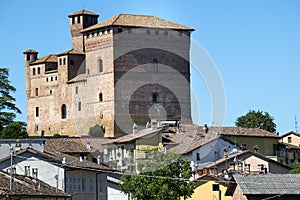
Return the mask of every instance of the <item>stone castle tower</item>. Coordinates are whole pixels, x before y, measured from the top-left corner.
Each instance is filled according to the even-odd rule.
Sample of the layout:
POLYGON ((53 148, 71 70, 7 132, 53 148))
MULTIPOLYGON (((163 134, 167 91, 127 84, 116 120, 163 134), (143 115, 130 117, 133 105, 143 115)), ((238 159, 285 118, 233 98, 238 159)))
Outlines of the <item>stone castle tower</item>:
POLYGON ((70 30, 72 38, 72 49, 58 54, 51 54, 38 59, 38 52, 30 49, 24 52, 25 62, 26 82, 28 133, 32 136, 51 136, 56 133, 61 135, 78 136, 87 135, 90 128, 98 124, 105 126, 105 137, 114 137, 126 133, 132 133, 132 127, 134 123, 144 127, 149 121, 179 121, 183 123, 191 123, 190 98, 190 65, 189 61, 190 35, 193 29, 153 16, 121 14, 104 21, 98 23, 98 15, 85 10, 80 11, 69 15, 70 21, 70 30))

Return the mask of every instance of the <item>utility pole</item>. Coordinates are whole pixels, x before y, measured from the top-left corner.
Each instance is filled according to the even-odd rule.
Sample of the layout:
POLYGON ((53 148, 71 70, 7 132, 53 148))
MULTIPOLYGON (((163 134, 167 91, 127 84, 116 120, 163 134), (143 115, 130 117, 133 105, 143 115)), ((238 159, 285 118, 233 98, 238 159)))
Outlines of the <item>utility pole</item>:
POLYGON ((12 180, 13 172, 12 173, 13 167, 12 168, 13 162, 13 146, 10 146, 10 191, 12 191, 12 184, 13 184, 12 180))

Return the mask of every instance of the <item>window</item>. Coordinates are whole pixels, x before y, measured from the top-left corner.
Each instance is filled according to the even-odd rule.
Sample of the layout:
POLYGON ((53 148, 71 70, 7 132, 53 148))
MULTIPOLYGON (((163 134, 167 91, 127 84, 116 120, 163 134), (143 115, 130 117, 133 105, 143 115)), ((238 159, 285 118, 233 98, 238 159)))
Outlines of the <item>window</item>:
POLYGON ((155 59, 153 59, 152 64, 152 72, 157 72, 157 65, 158 61, 155 59))
POLYGON ((155 35, 159 35, 159 31, 157 30, 155 30, 155 35))
POLYGON ((44 130, 41 131, 41 136, 44 136, 44 130))
POLYGON ((100 178, 99 183, 99 191, 100 193, 103 192, 103 188, 101 187, 103 187, 102 184, 102 180, 100 178))
POLYGON ((51 96, 52 93, 52 90, 49 91, 51 96))
POLYGON ((37 69, 33 68, 33 75, 36 75, 36 70, 37 69))
POLYGON ((51 81, 53 81, 53 77, 51 77, 51 81))
POLYGON ((81 102, 78 102, 78 111, 81 111, 81 102))
POLYGON ((35 129, 36 133, 39 129, 39 128, 36 124, 35 129))
POLYGON ((288 137, 288 143, 291 143, 292 142, 292 138, 290 137, 288 137))
POLYGON ((68 184, 68 178, 66 176, 65 181, 65 188, 67 192, 69 188, 68 186, 69 182, 68 184))
POLYGON ((150 35, 151 31, 150 33, 150 30, 146 30, 146 34, 149 35, 150 35))
POLYGON ((46 79, 46 82, 48 82, 48 76, 46 79))
POLYGON ((199 161, 200 161, 200 153, 196 153, 196 160, 199 161))
POLYGON ((72 184, 72 178, 69 178, 70 190, 70 191, 74 190, 72 188, 73 185, 72 184))
POLYGON ((25 166, 25 176, 30 176, 30 166, 25 166))
POLYGON ((80 18, 80 16, 78 16, 77 21, 77 23, 81 23, 80 18))
POLYGON ((158 94, 154 93, 153 95, 152 93, 152 101, 153 103, 157 103, 158 101, 158 94))
POLYGON ((55 76, 55 80, 57 80, 57 76, 55 76))
POLYGON ((64 119, 67 117, 67 109, 65 104, 63 104, 61 108, 61 118, 64 119))
POLYGON ((66 63, 66 58, 63 58, 63 65, 67 64, 66 63))
POLYGON ((29 61, 30 61, 30 54, 27 54, 26 56, 26 60, 29 61))
POLYGON ((73 178, 73 190, 76 191, 76 178, 73 178))
POLYGON ((36 107, 35 110, 35 116, 38 117, 39 117, 39 107, 36 107))
POLYGON ((84 191, 86 190, 86 179, 84 178, 82 178, 82 188, 81 186, 83 192, 84 191))
POLYGON ((99 59, 99 71, 100 73, 103 72, 103 63, 102 59, 99 59))
POLYGON ((90 192, 93 191, 94 185, 93 179, 91 177, 90 182, 90 192))
POLYGON ((72 24, 75 24, 75 17, 72 17, 72 24))
POLYGON ((37 68, 37 73, 40 74, 40 67, 37 68))
POLYGON ((82 179, 78 178, 78 191, 82 190, 81 189, 81 180, 82 179))
POLYGON ((101 92, 99 95, 99 102, 102 102, 103 100, 103 94, 101 92))
POLYGON ((62 65, 62 59, 60 57, 59 61, 59 65, 62 65))
POLYGON ((213 184, 212 187, 212 191, 219 191, 219 184, 213 184))
POLYGON ((32 171, 32 177, 34 178, 38 178, 38 168, 33 168, 32 171))
POLYGON ((39 89, 37 88, 35 88, 35 96, 38 96, 39 94, 39 89))
POLYGON ((75 90, 75 94, 78 94, 78 87, 76 86, 75 90))
POLYGON ((87 71, 88 76, 90 72, 88 68, 87 71))
POLYGON ((70 65, 74 65, 74 63, 73 59, 70 59, 70 65))

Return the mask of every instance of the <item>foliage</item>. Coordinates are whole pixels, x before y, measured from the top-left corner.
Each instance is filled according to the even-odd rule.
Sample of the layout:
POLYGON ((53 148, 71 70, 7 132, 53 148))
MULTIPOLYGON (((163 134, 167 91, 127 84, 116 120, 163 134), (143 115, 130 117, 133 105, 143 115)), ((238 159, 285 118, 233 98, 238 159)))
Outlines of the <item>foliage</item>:
POLYGON ((99 124, 95 125, 96 126, 90 128, 89 131, 89 133, 88 133, 90 137, 104 137, 105 131, 105 127, 102 125, 98 125, 99 124))
POLYGON ((3 129, 3 128, 13 121, 16 116, 16 113, 21 113, 21 111, 16 107, 15 102, 15 98, 10 94, 16 91, 15 87, 13 87, 8 79, 9 73, 7 68, 0 68, 0 133, 3 129))
POLYGON ((60 134, 56 133, 54 135, 53 133, 53 138, 60 138, 62 136, 60 134))
POLYGON ((182 197, 186 198, 191 196, 195 187, 193 183, 188 181, 192 174, 192 170, 190 166, 190 162, 181 158, 174 154, 165 154, 161 152, 157 151, 153 152, 146 156, 150 159, 144 160, 138 164, 138 170, 141 173, 135 174, 128 174, 121 177, 120 187, 122 191, 126 194, 131 193, 133 199, 146 200, 150 199, 155 200, 176 200, 182 197))
POLYGON ((270 116, 268 112, 263 112, 259 110, 258 111, 250 110, 246 115, 238 117, 235 123, 237 127, 238 126, 248 128, 256 128, 258 127, 270 132, 275 133, 276 133, 276 125, 274 122, 274 118, 270 116))
POLYGON ((7 125, 2 131, 1 136, 1 138, 13 138, 18 139, 27 138, 26 124, 25 122, 15 121, 17 122, 12 122, 7 125))
POLYGON ((291 170, 290 171, 291 174, 300 174, 300 165, 297 161, 296 163, 295 161, 293 169, 291 170))

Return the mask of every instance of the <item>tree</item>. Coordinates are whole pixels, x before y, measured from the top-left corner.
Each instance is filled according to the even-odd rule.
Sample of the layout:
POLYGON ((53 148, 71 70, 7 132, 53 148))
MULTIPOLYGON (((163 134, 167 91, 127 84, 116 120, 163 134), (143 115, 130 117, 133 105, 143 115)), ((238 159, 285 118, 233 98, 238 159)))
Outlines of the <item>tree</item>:
POLYGON ((15 87, 13 87, 8 79, 9 73, 7 68, 0 68, 0 132, 2 132, 3 128, 13 121, 16 116, 16 113, 21 113, 20 109, 16 107, 15 102, 15 98, 10 94, 16 91, 15 87))
POLYGON ((2 131, 1 138, 11 138, 20 139, 25 138, 27 137, 26 124, 25 122, 15 121, 17 122, 12 122, 8 124, 8 125, 4 127, 2 131))
POLYGON ((131 194, 133 199, 146 200, 150 199, 153 200, 176 200, 182 197, 185 199, 191 196, 193 192, 195 187, 193 183, 188 181, 192 174, 192 170, 190 166, 190 162, 181 158, 174 154, 165 154, 159 151, 155 151, 146 156, 149 158, 138 164, 138 169, 139 173, 133 174, 126 174, 121 177, 120 188, 125 194, 131 194))
POLYGON ((96 125, 90 128, 88 134, 90 137, 104 137, 105 132, 105 128, 102 124, 101 126, 97 124, 96 125))
POLYGON ((276 125, 274 122, 274 118, 270 116, 268 112, 263 112, 259 110, 258 111, 250 110, 246 115, 238 117, 235 123, 237 127, 238 126, 248 128, 260 128, 273 133, 276 133, 276 125))
POLYGON ((291 170, 290 171, 291 174, 300 174, 300 165, 297 161, 296 163, 295 161, 293 169, 291 170))

